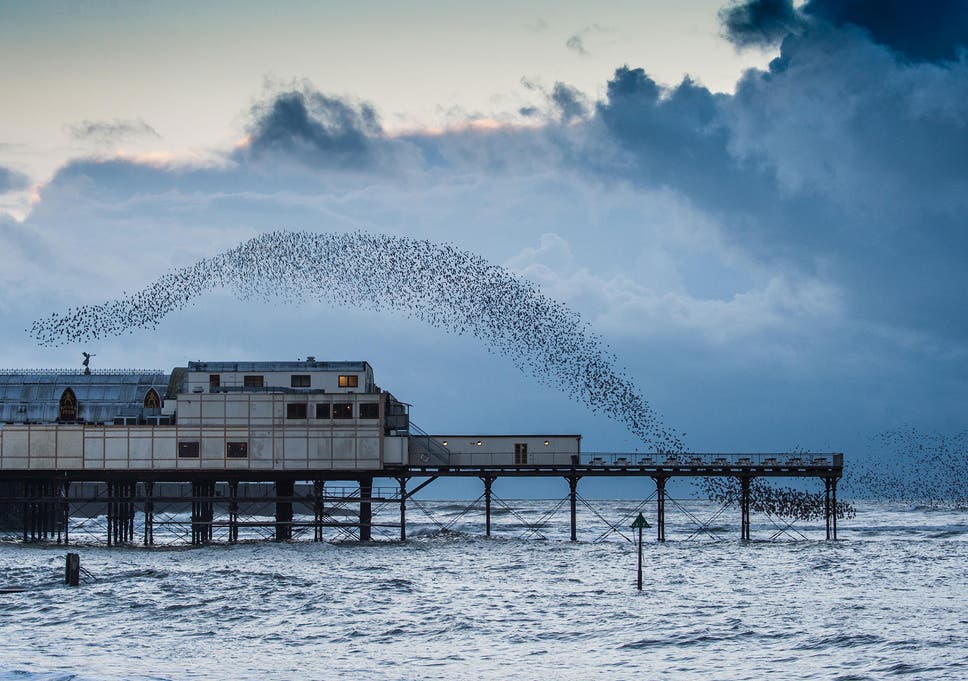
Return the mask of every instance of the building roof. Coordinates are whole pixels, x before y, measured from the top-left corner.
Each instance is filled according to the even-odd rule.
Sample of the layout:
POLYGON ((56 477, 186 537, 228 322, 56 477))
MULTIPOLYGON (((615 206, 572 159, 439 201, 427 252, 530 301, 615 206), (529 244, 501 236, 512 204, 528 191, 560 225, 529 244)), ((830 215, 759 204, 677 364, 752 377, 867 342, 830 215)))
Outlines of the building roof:
POLYGON ((141 414, 148 391, 152 389, 163 399, 168 389, 169 375, 160 371, 112 371, 96 370, 87 375, 78 370, 20 370, 16 371, 0 371, 0 423, 55 422, 58 418, 61 397, 69 387, 74 393, 78 404, 78 417, 88 422, 111 422, 115 417, 141 414))
POLYGON ((225 373, 242 372, 252 372, 319 371, 336 371, 363 372, 369 369, 368 363, 364 361, 316 361, 314 357, 303 361, 245 361, 241 362, 211 361, 196 361, 188 363, 188 371, 193 372, 225 373))

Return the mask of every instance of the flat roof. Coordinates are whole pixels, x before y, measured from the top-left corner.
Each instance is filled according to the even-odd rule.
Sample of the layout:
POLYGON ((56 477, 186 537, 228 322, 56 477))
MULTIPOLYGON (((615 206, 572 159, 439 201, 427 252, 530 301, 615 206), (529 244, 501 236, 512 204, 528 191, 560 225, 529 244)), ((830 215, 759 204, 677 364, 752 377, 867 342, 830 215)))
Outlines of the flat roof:
POLYGON ((240 362, 218 361, 194 361, 188 363, 188 371, 193 372, 221 373, 244 372, 304 371, 332 371, 365 372, 370 368, 366 361, 317 361, 313 359, 290 361, 244 361, 240 362))

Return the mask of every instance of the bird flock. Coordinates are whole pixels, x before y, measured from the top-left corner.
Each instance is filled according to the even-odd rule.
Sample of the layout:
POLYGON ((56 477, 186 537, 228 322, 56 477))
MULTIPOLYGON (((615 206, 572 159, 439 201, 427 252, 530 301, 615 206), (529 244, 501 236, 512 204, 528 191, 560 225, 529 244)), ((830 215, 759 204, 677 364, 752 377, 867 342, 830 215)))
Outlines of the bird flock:
MULTIPOLYGON (((749 485, 750 512, 767 514, 775 517, 808 521, 825 518, 826 510, 825 493, 779 486, 760 478, 754 478, 749 485)), ((696 481, 697 486, 709 499, 726 506, 739 506, 741 498, 741 483, 737 477, 704 477, 696 481)), ((855 517, 856 509, 850 502, 839 499, 831 510, 840 519, 849 519, 855 517)))
POLYGON ((40 345, 52 346, 116 336, 135 329, 156 328, 163 318, 206 293, 219 288, 234 290, 242 300, 284 300, 297 303, 318 299, 333 306, 391 312, 418 319, 436 328, 477 338, 488 350, 510 358, 518 368, 545 384, 561 389, 573 399, 625 425, 644 445, 660 452, 679 452, 685 450, 680 435, 666 427, 626 373, 617 368, 614 356, 575 311, 541 293, 534 284, 481 257, 448 244, 366 232, 326 233, 278 231, 259 235, 231 249, 165 274, 139 291, 101 304, 81 306, 35 321, 28 331, 40 345))
POLYGON ((847 482, 853 494, 895 502, 910 502, 932 506, 953 506, 968 509, 968 430, 952 435, 923 432, 914 427, 907 426, 882 432, 871 439, 865 460, 856 463, 848 473, 847 482))

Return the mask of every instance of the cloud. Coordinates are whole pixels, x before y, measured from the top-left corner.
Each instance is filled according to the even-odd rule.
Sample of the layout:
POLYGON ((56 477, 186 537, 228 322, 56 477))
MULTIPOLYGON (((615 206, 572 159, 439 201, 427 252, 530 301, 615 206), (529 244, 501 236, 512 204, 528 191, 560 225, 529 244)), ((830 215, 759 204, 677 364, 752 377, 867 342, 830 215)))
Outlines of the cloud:
POLYGON ((580 55, 585 56, 589 55, 589 51, 585 48, 583 39, 581 35, 576 33, 571 36, 567 39, 565 44, 567 48, 575 52, 580 55))
POLYGON ((802 27, 802 18, 794 8, 792 0, 747 0, 736 2, 720 10, 719 16, 722 23, 725 37, 738 47, 767 47, 777 44, 786 36, 802 27))
POLYGON ((30 186, 30 180, 28 176, 15 170, 0 165, 0 194, 25 189, 30 186))
POLYGON ((284 156, 296 159, 310 166, 353 168, 363 168, 373 165, 377 161, 378 150, 375 142, 383 133, 376 111, 370 104, 323 94, 306 84, 299 87, 276 93, 253 107, 247 146, 240 151, 242 155, 254 158, 284 156))
POLYGON ((580 91, 561 82, 556 82, 551 93, 550 98, 559 112, 561 120, 566 123, 574 119, 583 118, 587 113, 587 108, 586 99, 580 91))
POLYGON ((613 29, 596 24, 591 24, 576 32, 567 39, 565 44, 567 48, 582 56, 588 56, 590 52, 586 45, 586 38, 594 34, 607 33, 611 32, 613 29))
POLYGON ((721 9, 720 15, 725 37, 739 47, 767 47, 779 44, 788 35, 800 35, 808 31, 822 31, 832 28, 856 27, 865 31, 875 43, 888 47, 897 54, 908 60, 934 62, 957 61, 968 44, 968 6, 960 0, 935 0, 921 3, 908 0, 881 0, 875 3, 864 0, 809 0, 796 9, 792 0, 741 0, 721 9))
POLYGON ((69 126, 70 133, 77 140, 94 142, 99 145, 108 145, 135 138, 160 138, 159 133, 142 119, 130 120, 116 119, 112 121, 95 121, 85 120, 69 126))
POLYGON ((888 47, 910 60, 935 62, 956 61, 968 43, 968 4, 960 0, 932 0, 928 2, 913 2, 909 0, 880 0, 876 2, 861 0, 809 0, 802 9, 803 14, 837 27, 852 25, 866 30, 877 43, 888 47))

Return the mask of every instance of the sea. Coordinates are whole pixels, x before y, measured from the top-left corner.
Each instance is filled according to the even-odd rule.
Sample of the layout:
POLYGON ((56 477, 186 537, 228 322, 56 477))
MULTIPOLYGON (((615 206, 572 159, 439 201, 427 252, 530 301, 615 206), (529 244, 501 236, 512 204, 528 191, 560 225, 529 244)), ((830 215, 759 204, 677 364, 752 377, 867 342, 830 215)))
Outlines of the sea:
MULTIPOLYGON (((485 538, 481 509, 466 502, 425 501, 409 510, 407 543, 395 542, 396 528, 378 528, 374 542, 360 543, 331 532, 331 543, 250 541, 193 548, 164 542, 166 529, 155 534, 162 546, 110 548, 87 541, 71 547, 0 541, 0 645, 0 680, 362 679, 371 680, 466 679, 839 679, 968 679, 968 510, 861 501, 854 518, 840 521, 838 542, 826 542, 822 522, 787 523, 753 514, 752 542, 739 540, 739 511, 696 500, 667 505, 667 542, 656 542, 653 527, 642 532, 643 589, 637 590, 638 538, 628 522, 641 509, 636 501, 597 501, 579 506, 579 542, 569 542, 569 514, 554 501, 504 501, 494 512, 492 538, 485 538), (79 588, 63 584, 66 551, 79 552, 83 571, 79 588)), ((654 524, 654 507, 645 506, 644 518, 654 524)), ((388 525, 396 510, 383 509, 388 525)))

